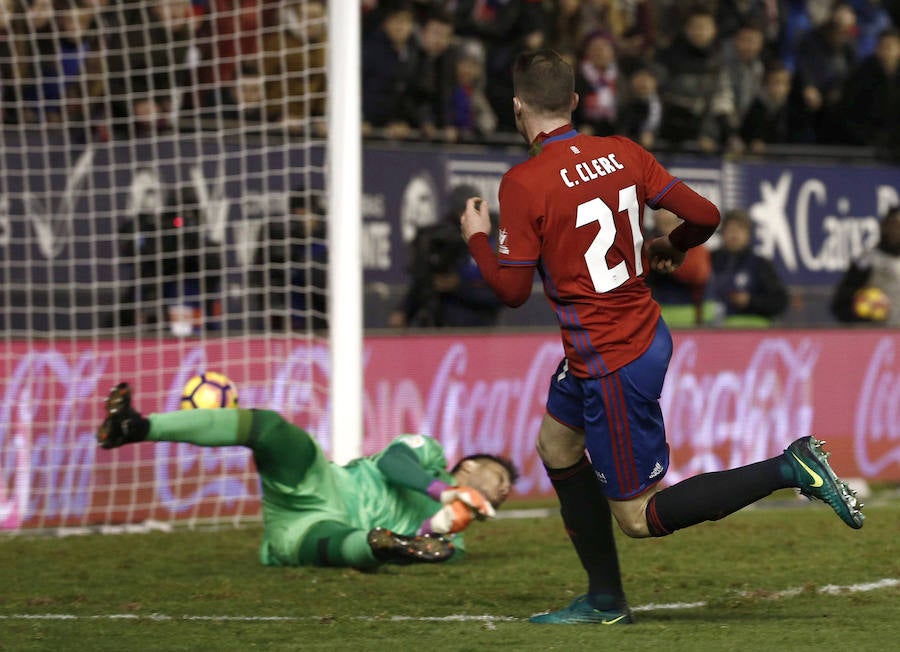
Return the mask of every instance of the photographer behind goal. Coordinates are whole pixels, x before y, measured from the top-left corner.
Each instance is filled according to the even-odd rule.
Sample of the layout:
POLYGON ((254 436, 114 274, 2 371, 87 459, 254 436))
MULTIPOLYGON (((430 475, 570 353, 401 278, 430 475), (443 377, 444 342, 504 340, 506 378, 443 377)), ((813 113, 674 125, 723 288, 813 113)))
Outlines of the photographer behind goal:
POLYGON ((459 185, 452 189, 448 209, 436 224, 420 226, 411 245, 409 272, 410 284, 403 302, 390 316, 390 326, 395 327, 473 327, 495 325, 502 305, 484 281, 461 236, 459 226, 460 217, 465 208, 467 198, 478 194, 477 188, 469 185, 459 185))

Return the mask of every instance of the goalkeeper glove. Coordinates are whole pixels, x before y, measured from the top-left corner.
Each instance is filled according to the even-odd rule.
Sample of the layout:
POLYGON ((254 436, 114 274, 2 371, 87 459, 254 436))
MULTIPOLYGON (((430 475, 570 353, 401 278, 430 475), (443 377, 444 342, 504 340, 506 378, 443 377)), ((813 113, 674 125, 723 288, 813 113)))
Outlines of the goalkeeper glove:
POLYGON ((423 522, 418 531, 417 535, 434 534, 444 535, 461 532, 471 523, 475 516, 471 508, 460 500, 454 500, 444 506, 430 518, 423 522))
POLYGON ((427 490, 429 496, 445 505, 451 504, 457 500, 462 502, 475 512, 475 517, 481 520, 494 517, 496 513, 495 509, 485 497, 475 488, 463 486, 452 486, 436 478, 430 484, 427 490))
POLYGON ((130 386, 126 383, 119 383, 116 387, 112 388, 104 404, 107 415, 97 432, 96 439, 102 448, 107 449, 116 448, 128 443, 132 443, 145 440, 150 428, 149 420, 132 407, 131 402, 132 395, 130 386))

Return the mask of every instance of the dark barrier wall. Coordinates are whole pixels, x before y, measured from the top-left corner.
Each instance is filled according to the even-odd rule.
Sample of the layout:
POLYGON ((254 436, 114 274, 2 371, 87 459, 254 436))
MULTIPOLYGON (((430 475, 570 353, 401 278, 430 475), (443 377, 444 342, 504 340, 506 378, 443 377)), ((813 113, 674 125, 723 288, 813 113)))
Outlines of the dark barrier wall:
MULTIPOLYGON (((756 223, 756 251, 773 259, 779 271, 790 285, 833 285, 851 258, 878 239, 878 218, 889 206, 900 203, 900 168, 843 164, 815 165, 728 162, 715 159, 662 158, 661 163, 724 210, 737 207, 747 209, 756 223)), ((391 283, 402 281, 405 246, 415 232, 416 225, 434 221, 446 208, 449 189, 460 183, 475 185, 496 211, 498 186, 505 170, 524 159, 525 152, 506 153, 502 152, 459 153, 445 149, 404 150, 368 147, 365 154, 364 230, 366 279, 391 283)))
MULTIPOLYGON (((159 205, 162 196, 175 185, 192 185, 200 199, 211 241, 227 243, 230 287, 241 286, 267 216, 286 211, 288 190, 299 185, 321 185, 322 150, 306 149, 291 144, 185 135, 142 141, 73 145, 60 132, 3 132, 0 198, 0 250, 5 262, 0 268, 1 282, 23 284, 24 292, 50 294, 64 284, 113 286, 130 272, 117 266, 115 233, 123 221, 133 220, 140 209, 159 205)), ((661 159, 669 169, 723 208, 748 208, 757 225, 756 246, 760 253, 771 257, 790 285, 832 286, 850 259, 877 238, 877 218, 889 205, 900 203, 900 168, 835 162, 829 165, 746 163, 672 156, 661 159)), ((406 246, 418 225, 434 222, 446 208, 450 189, 461 182, 475 185, 496 210, 497 191, 502 174, 526 155, 518 148, 478 150, 419 146, 366 146, 364 154, 363 253, 365 282, 399 285, 406 283, 406 246)), ((95 293, 97 303, 108 303, 110 297, 95 293)), ((65 296, 50 304, 65 308, 65 296)))

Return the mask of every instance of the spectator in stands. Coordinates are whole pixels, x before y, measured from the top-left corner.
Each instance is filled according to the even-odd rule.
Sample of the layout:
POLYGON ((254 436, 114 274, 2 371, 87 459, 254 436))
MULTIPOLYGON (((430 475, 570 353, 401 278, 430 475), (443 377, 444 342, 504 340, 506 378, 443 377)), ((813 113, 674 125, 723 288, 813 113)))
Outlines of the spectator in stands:
POLYGON ((0 122, 5 123, 15 123, 18 118, 16 108, 19 78, 14 56, 16 39, 12 28, 13 20, 12 14, 13 4, 12 0, 0 0, 0 122))
POLYGON ((722 247, 712 252, 711 298, 718 303, 724 319, 722 325, 735 327, 748 326, 768 326, 772 320, 783 314, 788 304, 787 290, 771 261, 755 253, 752 248, 753 240, 753 223, 747 211, 736 209, 725 213, 721 226, 722 247))
MULTIPOLYGON (((711 274, 711 258, 709 250, 704 244, 689 249, 683 262, 674 273, 665 273, 650 271, 646 278, 654 299, 660 304, 663 318, 669 326, 676 328, 686 328, 710 323, 715 315, 715 306, 707 297, 707 288, 711 274)), ((669 234, 683 221, 672 212, 665 209, 660 209, 653 212, 653 237, 669 234)))
POLYGON ((585 23, 582 13, 584 5, 580 0, 557 0, 550 8, 545 25, 544 33, 546 46, 553 49, 561 54, 579 51, 587 32, 585 31, 585 23))
POLYGON ((54 0, 54 17, 50 24, 56 26, 53 43, 48 43, 51 51, 39 53, 44 57, 41 63, 41 101, 45 120, 52 122, 64 122, 69 128, 69 133, 81 141, 89 138, 90 121, 105 91, 101 75, 102 67, 101 59, 104 55, 102 43, 97 32, 97 8, 88 0, 54 0))
POLYGON ((115 39, 111 41, 107 62, 109 73, 109 88, 114 126, 119 133, 138 135, 174 126, 182 103, 184 90, 194 86, 194 62, 191 55, 192 37, 199 25, 188 0, 152 0, 146 3, 127 4, 122 8, 123 23, 115 39))
POLYGON ((325 216, 326 209, 321 192, 294 188, 289 199, 289 214, 286 219, 269 219, 263 227, 259 246, 254 257, 254 270, 250 279, 253 286, 263 290, 260 307, 266 318, 268 328, 277 331, 287 328, 298 331, 327 329, 327 281, 328 257, 325 216))
POLYGON ((266 30, 262 38, 261 68, 264 84, 265 117, 271 121, 280 121, 293 132, 305 131, 309 125, 317 135, 324 135, 325 98, 326 92, 325 62, 326 36, 324 3, 318 0, 295 0, 283 6, 279 23, 281 29, 266 30))
MULTIPOLYGON (((762 88, 765 68, 762 57, 764 42, 763 31, 754 25, 748 24, 738 28, 731 39, 723 43, 723 60, 725 77, 734 106, 732 133, 736 133, 742 119, 762 88)), ((739 149, 740 140, 732 143, 732 150, 739 149)))
POLYGON ((579 101, 573 117, 575 123, 580 131, 589 135, 605 136, 617 133, 617 115, 618 105, 621 99, 619 90, 621 86, 619 69, 617 64, 614 38, 609 32, 598 31, 589 35, 586 39, 580 59, 575 69, 575 91, 579 96, 579 101))
POLYGON ((264 101, 265 97, 264 86, 264 80, 256 63, 248 61, 242 64, 237 75, 230 83, 222 85, 221 92, 221 98, 218 102, 214 115, 219 115, 227 121, 259 122, 264 119, 264 101))
POLYGON ((513 94, 512 83, 512 67, 516 57, 521 51, 534 49, 544 46, 544 15, 541 3, 524 0, 457 0, 455 15, 456 33, 463 37, 480 39, 485 49, 485 73, 490 82, 486 88, 486 94, 495 115, 498 119, 498 130, 515 134, 514 117, 509 109, 510 98, 513 94))
POLYGON ((810 119, 799 94, 793 92, 792 74, 783 64, 776 62, 769 65, 765 73, 763 88, 748 108, 741 123, 739 133, 744 147, 754 154, 763 154, 768 144, 807 143, 813 142, 815 136, 810 119))
POLYGON ((494 132, 497 125, 497 118, 485 94, 485 78, 484 51, 478 41, 468 40, 458 48, 454 65, 455 77, 448 109, 448 120, 455 130, 458 138, 462 140, 469 140, 481 138, 494 132))
POLYGON ((620 112, 619 125, 619 133, 639 142, 644 148, 651 149, 655 145, 662 119, 662 103, 659 97, 657 79, 652 69, 647 66, 634 71, 629 78, 629 90, 626 96, 624 106, 620 112))
POLYGON ((435 138, 451 142, 457 139, 457 129, 450 118, 449 111, 455 76, 454 64, 455 54, 452 44, 454 32, 452 15, 443 9, 433 9, 426 14, 424 21, 415 33, 416 62, 418 67, 414 76, 415 82, 413 89, 417 110, 416 122, 423 136, 428 139, 435 138))
POLYGON ((633 3, 625 3, 608 0, 593 0, 586 2, 579 0, 558 0, 549 4, 548 16, 543 22, 544 26, 545 45, 561 54, 582 51, 587 37, 596 32, 606 32, 621 46, 627 47, 629 56, 641 53, 648 42, 652 42, 652 25, 648 25, 648 19, 651 3, 646 0, 639 0, 633 3))
POLYGON ((631 18, 629 14, 629 8, 619 0, 590 0, 583 3, 580 11, 585 37, 596 31, 604 31, 612 35, 616 40, 626 33, 631 25, 631 18))
POLYGON ((802 95, 806 108, 814 116, 816 141, 821 144, 833 142, 840 139, 840 118, 838 110, 842 86, 856 60, 855 33, 855 13, 849 4, 838 3, 825 24, 806 33, 798 42, 795 58, 795 73, 802 88, 802 95))
POLYGON ((882 0, 884 7, 890 18, 894 26, 900 27, 900 3, 896 0, 882 0))
POLYGON ((892 157, 900 159, 900 30, 890 29, 880 34, 874 54, 863 59, 849 75, 844 84, 842 100, 841 123, 845 129, 847 142, 854 145, 863 145, 888 149, 892 157))
POLYGON ((716 39, 716 25, 713 15, 704 8, 693 8, 687 17, 683 30, 670 47, 660 53, 657 60, 660 70, 660 93, 663 103, 663 119, 660 136, 671 143, 696 142, 705 153, 716 152, 729 137, 734 108, 723 73, 722 60, 716 39))
POLYGON ((777 54, 783 19, 782 1, 758 0, 717 0, 716 5, 716 20, 720 39, 725 43, 737 38, 742 30, 751 24, 758 31, 761 39, 760 47, 764 49, 767 56, 773 56, 777 54))
MULTIPOLYGON (((213 89, 229 84, 237 78, 243 65, 248 64, 259 67, 259 53, 262 34, 270 29, 280 25, 280 3, 269 0, 262 2, 258 0, 204 0, 208 2, 210 15, 205 28, 206 39, 197 39, 202 50, 201 79, 213 89)), ((214 95, 206 100, 214 105, 218 98, 214 95)))
POLYGON ((381 25, 362 44, 362 73, 363 135, 369 135, 376 128, 384 129, 384 135, 389 138, 405 138, 409 136, 416 119, 416 108, 412 93, 415 85, 415 76, 417 68, 413 38, 414 23, 411 3, 404 0, 395 0, 391 4, 380 7, 381 25))
POLYGON ((224 265, 219 251, 208 238, 205 220, 199 198, 192 186, 184 185, 170 193, 164 211, 161 216, 158 234, 159 249, 155 252, 159 257, 162 283, 162 294, 171 331, 177 335, 194 334, 201 330, 217 330, 220 326, 218 319, 221 314, 222 269, 224 265))
POLYGON ((810 0, 784 0, 781 4, 781 32, 779 37, 777 54, 779 59, 783 62, 787 69, 793 73, 795 69, 795 55, 797 44, 806 33, 815 26, 807 9, 810 0))
POLYGON ((617 51, 617 56, 620 69, 624 74, 630 74, 638 69, 645 68, 653 64, 656 48, 657 36, 655 20, 656 4, 651 0, 636 0, 631 3, 623 3, 627 10, 626 25, 623 32, 616 35, 617 51))
POLYGON ((205 222, 197 195, 191 186, 183 186, 164 194, 158 185, 151 185, 152 191, 145 193, 135 210, 134 221, 129 220, 118 227, 122 260, 133 261, 135 286, 127 290, 122 302, 126 307, 133 302, 135 312, 123 311, 120 318, 122 325, 167 323, 175 335, 185 336, 204 328, 218 328, 217 318, 221 308, 219 294, 222 284, 222 260, 218 251, 207 238, 205 222))
POLYGON ((864 58, 873 54, 876 48, 882 32, 897 27, 885 6, 892 3, 897 4, 895 0, 849 0, 856 15, 856 27, 857 31, 856 40, 858 57, 864 58))
POLYGON ((857 259, 853 260, 836 287, 831 306, 832 312, 839 321, 846 322, 879 321, 856 306, 855 301, 860 291, 869 288, 876 288, 882 292, 888 307, 886 318, 880 321, 886 325, 895 328, 900 327, 900 207, 895 206, 887 210, 880 224, 880 236, 877 245, 864 252, 857 259))
POLYGON ((9 41, 9 77, 4 76, 4 84, 10 83, 9 89, 4 89, 4 98, 9 97, 15 104, 8 107, 4 105, 4 113, 13 121, 33 123, 43 119, 41 109, 38 103, 41 60, 46 56, 53 37, 53 0, 7 0, 9 41))
POLYGON ((67 126, 69 138, 75 143, 91 139, 92 117, 99 111, 105 92, 102 73, 102 59, 104 55, 104 42, 99 27, 97 6, 88 0, 36 0, 32 5, 4 0, 13 13, 6 15, 10 32, 4 45, 10 58, 1 62, 4 81, 4 118, 9 121, 60 123, 67 126))
POLYGON ((484 280, 459 232, 459 222, 468 198, 479 194, 476 187, 461 185, 453 189, 447 212, 436 224, 419 227, 411 247, 410 284, 402 305, 391 314, 389 323, 393 327, 478 327, 490 326, 496 323, 502 305, 484 280))

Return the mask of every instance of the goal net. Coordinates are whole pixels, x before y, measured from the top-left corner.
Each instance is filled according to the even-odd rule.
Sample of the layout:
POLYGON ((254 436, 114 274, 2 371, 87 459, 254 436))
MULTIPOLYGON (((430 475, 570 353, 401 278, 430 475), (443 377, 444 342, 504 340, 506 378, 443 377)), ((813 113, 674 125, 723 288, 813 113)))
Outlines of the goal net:
POLYGON ((241 406, 276 409, 329 445, 326 214, 326 15, 323 1, 57 0, 2 0, 0 59, 4 121, 0 152, 0 277, 2 281, 2 414, 0 418, 0 530, 86 527, 146 523, 237 522, 258 517, 258 481, 249 452, 242 448, 207 449, 183 444, 141 444, 108 451, 97 449, 93 434, 103 417, 102 398, 120 380, 133 384, 136 407, 145 413, 178 409, 182 385, 196 373, 212 370, 226 374, 238 388, 241 406))

